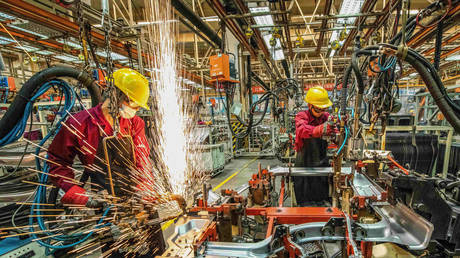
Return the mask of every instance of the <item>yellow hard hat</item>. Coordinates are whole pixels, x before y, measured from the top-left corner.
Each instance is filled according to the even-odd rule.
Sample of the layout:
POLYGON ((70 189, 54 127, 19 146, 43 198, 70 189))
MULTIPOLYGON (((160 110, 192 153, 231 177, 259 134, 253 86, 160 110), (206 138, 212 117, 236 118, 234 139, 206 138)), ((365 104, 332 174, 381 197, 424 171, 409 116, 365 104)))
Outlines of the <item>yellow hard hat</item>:
POLYGON ((328 97, 328 93, 327 92, 324 88, 319 86, 315 86, 308 90, 307 95, 306 93, 305 101, 309 104, 311 104, 319 108, 325 108, 329 107, 333 104, 332 103, 328 97))
POLYGON ((129 99, 143 108, 149 109, 147 104, 149 96, 149 83, 147 79, 143 75, 136 71, 132 69, 128 68, 123 68, 118 70, 113 73, 114 85, 118 88, 124 93, 126 94, 129 99))

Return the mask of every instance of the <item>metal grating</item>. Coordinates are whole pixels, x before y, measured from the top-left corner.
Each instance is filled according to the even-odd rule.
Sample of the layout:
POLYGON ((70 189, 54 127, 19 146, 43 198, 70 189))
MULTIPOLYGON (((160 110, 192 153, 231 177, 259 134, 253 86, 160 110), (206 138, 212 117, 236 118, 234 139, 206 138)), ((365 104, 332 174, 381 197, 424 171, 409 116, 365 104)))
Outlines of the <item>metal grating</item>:
POLYGON ((9 26, 16 29, 32 34, 38 36, 42 38, 47 38, 54 37, 62 35, 63 34, 59 32, 50 28, 28 21, 22 20, 18 20, 8 25, 9 26))

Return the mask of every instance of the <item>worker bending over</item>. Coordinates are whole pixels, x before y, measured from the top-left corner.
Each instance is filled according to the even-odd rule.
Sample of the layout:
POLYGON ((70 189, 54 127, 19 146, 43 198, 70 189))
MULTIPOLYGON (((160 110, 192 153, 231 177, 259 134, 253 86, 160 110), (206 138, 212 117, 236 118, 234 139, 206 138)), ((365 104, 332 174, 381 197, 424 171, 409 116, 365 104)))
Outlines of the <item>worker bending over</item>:
MULTIPOLYGON (((332 104, 325 89, 319 86, 309 89, 304 100, 308 105, 308 110, 302 111, 297 114, 295 119, 296 131, 295 144, 296 156, 295 167, 325 167, 329 166, 327 151, 328 143, 320 137, 334 134, 337 129, 332 125, 328 123, 329 113, 326 111, 332 104)), ((296 200, 298 206, 314 206, 323 205, 329 198, 329 190, 328 177, 320 176, 298 176, 293 178, 294 184, 294 188, 296 200)))
MULTIPOLYGON (((118 117, 111 117, 109 106, 111 101, 108 97, 100 104, 90 109, 82 111, 70 117, 55 137, 48 150, 50 173, 52 182, 58 187, 65 191, 60 203, 67 204, 86 205, 91 198, 85 194, 86 190, 68 179, 74 179, 74 172, 72 167, 76 155, 85 168, 80 181, 84 182, 91 178, 91 185, 97 193, 104 190, 118 197, 127 195, 129 191, 134 191, 129 187, 138 185, 134 182, 126 182, 132 178, 129 173, 133 168, 148 174, 147 169, 150 169, 149 157, 150 149, 146 138, 144 121, 135 112, 141 108, 149 109, 147 103, 149 96, 149 84, 147 79, 135 70, 124 68, 113 72, 114 85, 119 106, 118 117), (117 118, 119 128, 116 137, 109 137, 114 135, 114 126, 117 118), (108 165, 109 164, 113 181, 108 176, 108 165), (124 181, 125 186, 119 185, 119 181, 124 181), (104 138, 112 140, 104 142, 104 138)), ((163 253, 164 242, 161 230, 156 238, 162 243, 157 245, 160 249, 157 253, 163 253)))

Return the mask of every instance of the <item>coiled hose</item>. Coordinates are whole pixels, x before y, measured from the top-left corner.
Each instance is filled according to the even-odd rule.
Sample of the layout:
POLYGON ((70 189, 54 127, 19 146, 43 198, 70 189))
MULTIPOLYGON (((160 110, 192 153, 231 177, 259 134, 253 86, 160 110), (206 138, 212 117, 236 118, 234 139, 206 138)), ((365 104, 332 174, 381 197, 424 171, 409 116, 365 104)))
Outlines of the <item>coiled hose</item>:
MULTIPOLYGON (((446 119, 453 127, 456 132, 460 132, 460 109, 450 98, 447 94, 447 92, 438 74, 432 64, 417 52, 414 50, 409 48, 407 54, 403 60, 409 63, 420 75, 433 98, 435 102, 446 119)), ((388 44, 379 44, 385 47, 392 49, 396 52, 398 48, 396 46, 388 44)))
MULTIPOLYGON (((68 67, 57 66, 55 67, 48 68, 34 75, 23 85, 6 112, 0 121, 0 139, 4 139, 7 134, 11 134, 14 129, 23 118, 19 114, 24 114, 27 106, 31 99, 39 90, 43 84, 58 77, 67 77, 75 79, 79 81, 81 86, 87 88, 91 96, 92 103, 93 107, 102 101, 101 93, 98 86, 89 74, 83 71, 68 67)), ((0 145, 0 147, 4 145, 0 145)))

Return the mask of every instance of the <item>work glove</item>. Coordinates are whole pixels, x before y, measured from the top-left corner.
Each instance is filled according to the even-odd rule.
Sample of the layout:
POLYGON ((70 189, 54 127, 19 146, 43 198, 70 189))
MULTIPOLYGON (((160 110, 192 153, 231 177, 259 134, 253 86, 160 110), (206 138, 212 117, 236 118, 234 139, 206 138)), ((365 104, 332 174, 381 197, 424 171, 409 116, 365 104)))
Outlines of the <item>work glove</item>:
POLYGON ((320 138, 323 136, 330 136, 336 134, 338 131, 337 127, 333 124, 326 122, 315 127, 313 130, 312 136, 315 138, 320 138))
POLYGON ((176 201, 179 205, 179 206, 183 211, 186 207, 186 202, 184 198, 180 195, 172 194, 171 197, 172 200, 176 201))
POLYGON ((61 199, 61 203, 66 204, 85 205, 87 204, 89 197, 85 195, 86 190, 81 187, 77 185, 74 185, 67 191, 61 199))

